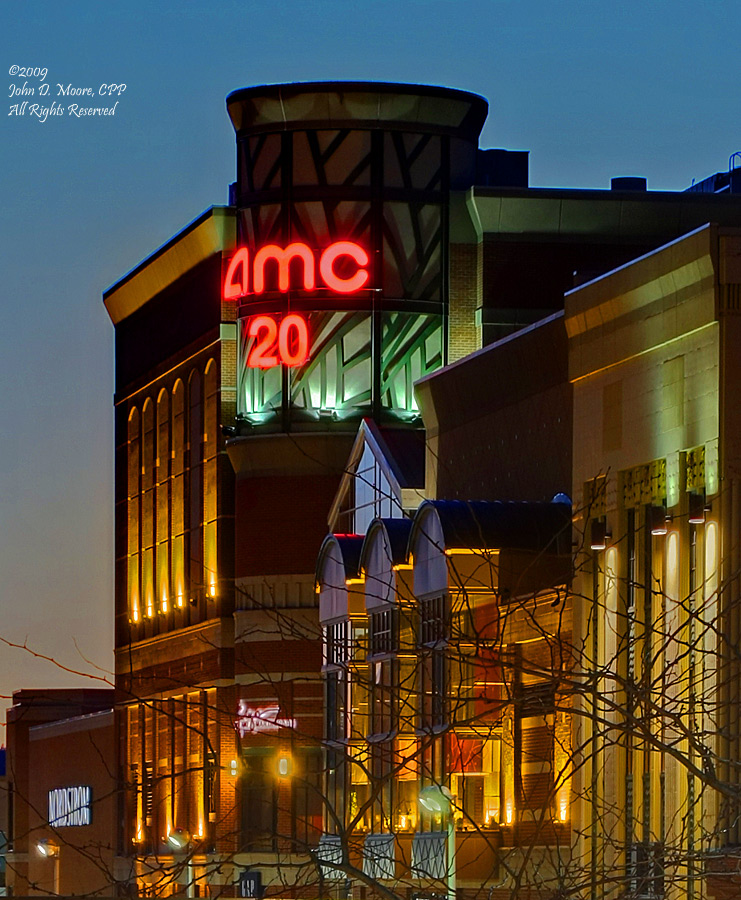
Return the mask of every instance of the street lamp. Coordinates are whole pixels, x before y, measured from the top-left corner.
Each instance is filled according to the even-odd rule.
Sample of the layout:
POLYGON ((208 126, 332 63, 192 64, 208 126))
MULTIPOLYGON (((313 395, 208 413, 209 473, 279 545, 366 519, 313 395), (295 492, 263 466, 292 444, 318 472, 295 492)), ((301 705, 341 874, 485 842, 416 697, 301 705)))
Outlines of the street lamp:
POLYGON ((59 895, 60 881, 60 846, 53 840, 44 838, 40 839, 36 842, 36 848, 39 854, 45 858, 50 858, 54 860, 53 879, 53 895, 59 895))
POLYGON ((422 789, 419 794, 419 803, 426 810, 447 820, 447 886, 448 900, 455 900, 456 883, 455 860, 455 825, 452 804, 453 795, 448 788, 444 786, 431 785, 422 789))

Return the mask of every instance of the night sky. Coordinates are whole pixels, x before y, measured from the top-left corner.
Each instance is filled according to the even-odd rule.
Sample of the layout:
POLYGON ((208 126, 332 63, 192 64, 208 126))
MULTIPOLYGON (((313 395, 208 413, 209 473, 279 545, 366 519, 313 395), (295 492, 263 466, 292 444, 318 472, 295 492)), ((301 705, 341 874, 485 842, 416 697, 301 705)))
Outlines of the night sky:
MULTIPOLYGON (((0 636, 97 677, 112 669, 113 584, 112 463, 113 329, 101 301, 102 292, 210 205, 224 204, 235 173, 235 137, 225 109, 225 95, 238 87, 284 81, 377 80, 440 84, 483 94, 491 107, 480 145, 530 150, 531 185, 608 188, 612 176, 644 175, 651 190, 679 190, 727 166, 730 154, 741 149, 738 108, 739 12, 738 2, 519 0, 342 0, 128 2, 7 0, 0 5, 0 40, 6 85, 0 144, 2 280, 2 327, 0 331, 0 636), (40 78, 9 75, 13 66, 47 68, 48 95, 9 97, 10 85, 39 88, 40 78), (94 99, 58 95, 58 85, 98 90, 101 84, 126 84, 123 94, 94 99), (12 105, 23 102, 64 105, 64 116, 7 115, 12 105), (76 119, 65 110, 70 103, 110 107, 118 100, 114 116, 76 119)), ((73 676, 23 650, 0 645, 0 692, 3 708, 13 689, 101 684, 73 676)))

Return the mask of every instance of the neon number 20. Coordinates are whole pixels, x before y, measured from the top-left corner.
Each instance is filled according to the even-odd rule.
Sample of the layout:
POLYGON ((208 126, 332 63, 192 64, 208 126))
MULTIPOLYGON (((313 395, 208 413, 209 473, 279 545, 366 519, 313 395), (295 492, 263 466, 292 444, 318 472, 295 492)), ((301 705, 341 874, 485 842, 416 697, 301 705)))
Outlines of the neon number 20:
POLYGON ((253 318, 249 326, 248 335, 256 341, 248 354, 247 367, 271 368, 281 363, 289 367, 301 366, 307 361, 309 354, 308 324, 304 318, 295 314, 289 314, 282 319, 279 327, 273 317, 264 315, 253 318), (275 354, 277 337, 277 354, 275 354))
POLYGON ((278 330, 275 320, 269 316, 258 316, 251 321, 248 332, 249 336, 256 339, 248 357, 247 364, 250 367, 269 368, 278 365, 278 360, 275 354, 267 355, 268 351, 274 346, 278 330), (258 334, 264 329, 263 335, 258 334))

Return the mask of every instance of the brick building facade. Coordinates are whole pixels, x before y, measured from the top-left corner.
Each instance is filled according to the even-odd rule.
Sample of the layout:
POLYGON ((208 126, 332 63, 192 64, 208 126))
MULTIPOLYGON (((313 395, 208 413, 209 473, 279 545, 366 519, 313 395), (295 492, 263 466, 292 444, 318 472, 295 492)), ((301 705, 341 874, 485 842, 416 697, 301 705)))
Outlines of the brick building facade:
MULTIPOLYGON (((122 870, 131 865, 140 892, 234 895, 257 870, 271 894, 313 893, 325 874, 315 855, 326 825, 321 623, 314 566, 363 418, 390 432, 417 432, 428 427, 427 497, 543 500, 546 488, 571 470, 563 455, 541 469, 524 497, 526 446, 570 444, 570 418, 557 415, 571 388, 556 374, 566 358, 558 317, 565 291, 711 219, 723 223, 738 221, 741 204, 736 196, 615 190, 589 191, 530 188, 526 154, 478 149, 487 101, 465 92, 414 85, 330 83, 249 88, 230 95, 227 105, 237 138, 237 175, 228 206, 211 208, 103 295, 116 332, 116 692, 122 779, 125 791, 119 852, 122 870), (514 432, 507 427, 509 397, 528 403, 530 382, 548 385, 546 438, 535 426, 514 432), (473 353, 465 394, 437 392, 434 372, 473 353), (477 354, 494 339, 502 339, 500 383, 477 367, 477 354), (557 318, 509 344, 506 337, 551 314, 557 318), (488 417, 486 445, 481 441, 482 409, 488 417), (507 466, 513 458, 522 469, 515 478, 507 466)), ((343 509, 353 509, 364 490, 355 478, 343 509)))

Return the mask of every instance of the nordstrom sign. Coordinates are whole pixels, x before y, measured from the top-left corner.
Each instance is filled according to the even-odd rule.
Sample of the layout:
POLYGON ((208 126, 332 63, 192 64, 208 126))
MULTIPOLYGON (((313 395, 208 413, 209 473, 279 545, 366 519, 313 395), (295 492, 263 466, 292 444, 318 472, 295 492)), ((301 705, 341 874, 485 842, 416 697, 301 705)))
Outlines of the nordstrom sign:
POLYGON ((56 828, 61 827, 90 825, 92 817, 91 797, 92 791, 90 786, 74 786, 76 787, 58 788, 48 792, 48 813, 49 825, 56 828))

